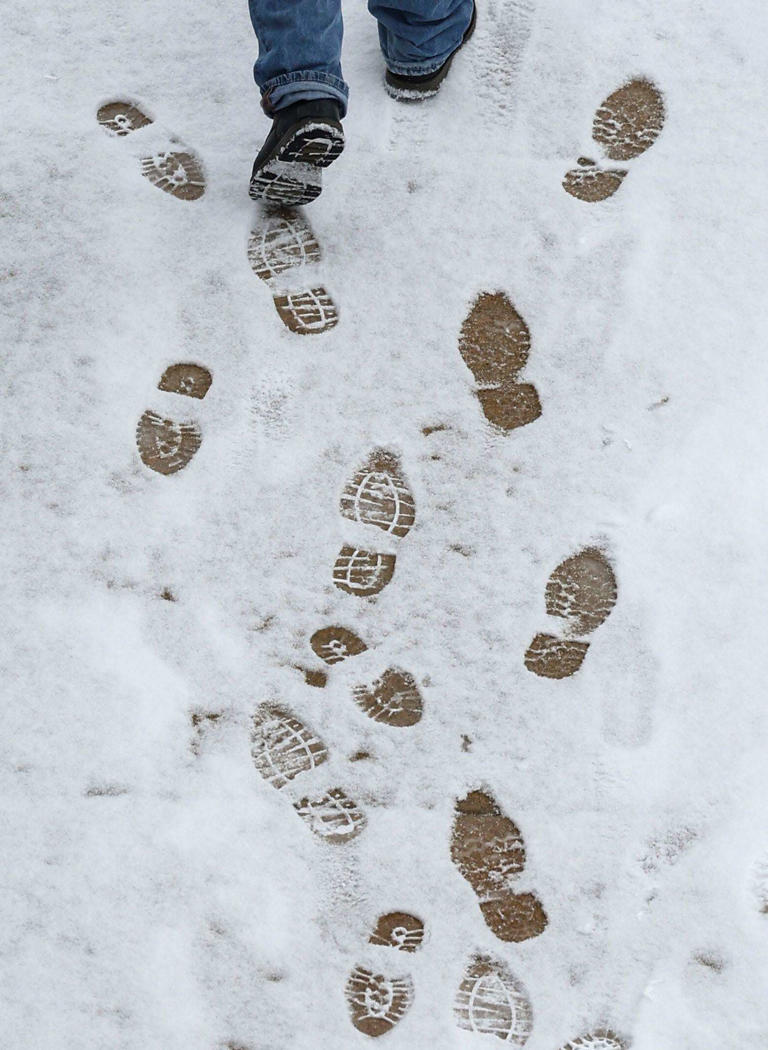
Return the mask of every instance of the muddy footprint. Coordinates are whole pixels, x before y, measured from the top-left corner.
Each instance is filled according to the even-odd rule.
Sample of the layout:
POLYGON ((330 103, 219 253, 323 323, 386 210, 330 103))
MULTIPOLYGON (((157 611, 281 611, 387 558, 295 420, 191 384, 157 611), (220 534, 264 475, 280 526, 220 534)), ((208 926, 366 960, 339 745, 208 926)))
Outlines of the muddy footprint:
MULTIPOLYGON (((371 1037, 378 1037, 387 1033, 400 1021, 412 1004, 414 996, 413 981, 409 975, 393 976, 379 972, 361 965, 354 968, 346 983, 345 996, 353 1026, 362 1033, 371 1037)), ((424 939, 424 924, 418 917, 402 912, 393 912, 379 917, 369 939, 369 944, 409 953, 419 950, 424 939)))
POLYGON ((465 363, 472 373, 477 384, 476 394, 488 422, 503 430, 507 431, 532 423, 541 416, 542 409, 537 390, 532 384, 517 382, 517 376, 524 369, 529 356, 531 341, 528 326, 504 293, 484 293, 476 298, 462 326, 459 339, 459 351, 465 363))
POLYGON ((455 1014, 458 1026, 465 1030, 481 1034, 493 1035, 505 1042, 520 1047, 525 1045, 533 1029, 533 1012, 526 989, 503 961, 480 953, 472 957, 466 969, 457 994, 455 1004, 455 1014))
POLYGON ((522 834, 514 822, 503 813, 493 797, 487 792, 476 790, 457 802, 451 840, 451 857, 463 877, 469 882, 478 898, 483 917, 490 930, 501 940, 507 942, 520 942, 540 935, 548 925, 548 918, 538 897, 531 892, 515 893, 510 887, 522 874, 526 861, 526 850, 522 834))
MULTIPOLYGON (((347 484, 341 497, 339 510, 342 516, 359 524, 374 527, 400 540, 407 535, 415 521, 415 501, 402 471, 399 459, 395 454, 385 449, 375 449, 347 484)), ((338 588, 359 597, 372 596, 379 593, 392 579, 396 562, 395 553, 382 553, 344 544, 333 568, 333 581, 338 588)))
MULTIPOLYGON (((192 420, 181 421, 165 417, 152 410, 146 410, 137 423, 136 436, 137 449, 142 462, 153 471, 167 476, 175 473, 187 466, 201 445, 202 436, 199 424, 192 420)), ((166 369, 158 385, 158 390, 200 400, 204 398, 212 383, 211 373, 203 366, 193 363, 178 363, 166 369)))
MULTIPOLYGON (((628 161, 645 152, 655 141, 662 129, 665 117, 664 101, 659 90, 649 80, 635 79, 624 85, 606 98, 597 110, 593 121, 592 138, 602 147, 607 158, 613 161, 628 161)), ((625 168, 601 168, 591 158, 581 157, 578 161, 578 167, 567 172, 563 181, 564 189, 574 197, 587 202, 599 202, 612 196, 620 187, 627 173, 625 168)))
MULTIPOLYGON (((160 148, 148 152, 152 143, 145 141, 149 133, 143 132, 141 139, 143 148, 139 158, 142 174, 155 186, 181 200, 197 200, 205 193, 205 179, 201 164, 197 157, 178 140, 171 136, 160 135, 156 144, 160 148)), ((97 112, 97 121, 108 133, 121 138, 154 125, 154 119, 137 103, 126 100, 115 100, 101 106, 97 112)))
POLYGON ((247 251, 249 262, 253 271, 268 287, 272 293, 275 307, 284 325, 295 334, 317 334, 330 330, 339 322, 337 307, 323 285, 317 282, 317 269, 321 259, 321 249, 309 223, 300 211, 286 208, 261 210, 259 223, 250 234, 247 251))
MULTIPOLYGON (((288 711, 278 705, 265 704, 258 708, 252 719, 251 754, 255 767, 262 777, 278 789, 282 789, 300 775, 311 772, 328 760, 328 750, 320 738, 288 711)), ((332 844, 346 843, 356 837, 365 828, 366 818, 355 802, 340 788, 334 788, 314 797, 303 797, 293 803, 294 809, 318 837, 332 844)))
POLYGON ((576 674, 583 662, 590 643, 584 639, 590 635, 607 619, 617 601, 617 586, 613 568, 603 552, 597 548, 587 548, 563 561, 552 573, 547 583, 545 594, 546 611, 551 616, 563 618, 567 621, 566 634, 570 636, 563 639, 546 633, 538 633, 533 639, 525 655, 525 666, 538 676, 560 679, 576 674))
MULTIPOLYGON (((352 692, 353 698, 362 711, 375 721, 396 727, 410 727, 421 720, 423 709, 423 701, 415 679, 409 672, 396 668, 389 668, 372 684, 355 686, 352 692)), ((369 647, 353 632, 338 625, 317 630, 310 638, 310 645, 314 653, 327 664, 331 666, 366 651, 369 647)))

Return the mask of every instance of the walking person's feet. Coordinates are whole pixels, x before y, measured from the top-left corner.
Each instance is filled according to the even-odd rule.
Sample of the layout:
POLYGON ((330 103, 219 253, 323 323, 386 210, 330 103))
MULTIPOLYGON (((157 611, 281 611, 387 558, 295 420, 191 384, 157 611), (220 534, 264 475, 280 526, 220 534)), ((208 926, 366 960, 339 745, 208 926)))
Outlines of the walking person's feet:
POLYGON ((455 56, 473 35, 477 20, 477 7, 474 3, 469 24, 459 45, 438 68, 425 75, 403 75, 387 69, 385 75, 385 82, 387 93, 392 97, 400 101, 420 101, 434 96, 448 73, 455 56))
POLYGON ((320 194, 322 187, 322 169, 329 166, 341 153, 344 147, 344 137, 341 121, 341 109, 339 103, 330 98, 297 102, 280 109, 274 114, 272 127, 254 163, 250 184, 250 198, 278 205, 291 206, 307 204, 320 194))

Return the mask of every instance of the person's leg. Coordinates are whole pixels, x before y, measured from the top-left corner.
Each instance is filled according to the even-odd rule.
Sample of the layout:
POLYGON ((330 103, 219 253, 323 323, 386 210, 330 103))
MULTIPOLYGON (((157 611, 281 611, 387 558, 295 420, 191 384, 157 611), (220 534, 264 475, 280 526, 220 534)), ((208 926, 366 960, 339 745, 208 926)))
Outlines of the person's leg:
POLYGON ((423 77, 438 71, 461 45, 473 17, 474 0, 368 0, 368 9, 378 21, 381 48, 389 71, 407 77, 423 77))
POLYGON ((259 55, 254 67, 254 78, 262 93, 262 107, 270 115, 296 102, 318 99, 335 99, 339 104, 342 117, 346 112, 348 88, 343 79, 340 61, 343 30, 340 0, 249 0, 250 17, 259 43, 259 55))
POLYGON ((249 0, 250 15, 259 44, 259 56, 254 68, 254 77, 262 92, 262 108, 273 120, 271 129, 254 163, 249 192, 254 199, 287 206, 310 203, 321 191, 321 171, 341 154, 345 142, 340 119, 346 114, 348 88, 342 77, 340 59, 343 28, 340 0, 249 0))

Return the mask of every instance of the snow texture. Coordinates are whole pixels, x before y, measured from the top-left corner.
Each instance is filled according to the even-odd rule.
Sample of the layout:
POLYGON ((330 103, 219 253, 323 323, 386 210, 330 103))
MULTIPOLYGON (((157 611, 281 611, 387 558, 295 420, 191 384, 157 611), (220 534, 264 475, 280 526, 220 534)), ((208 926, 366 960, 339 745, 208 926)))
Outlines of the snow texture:
POLYGON ((3 1045, 21 1050, 354 1050, 368 1039, 351 1025, 344 986, 357 968, 414 986, 413 1003, 385 1039, 394 1050, 480 1050, 500 1040, 458 1024, 455 999, 473 959, 487 958, 531 999, 529 1050, 553 1050, 606 1030, 640 1050, 763 1050, 768 1044, 768 708, 766 704, 766 330, 768 16, 758 0, 480 0, 478 29, 435 99, 410 107, 386 97, 374 24, 361 3, 345 2, 344 70, 352 88, 346 147, 307 213, 322 253, 295 292, 319 289, 339 310, 335 327, 296 335, 248 263, 249 236, 264 216, 246 195, 251 161, 267 130, 249 72, 256 51, 245 4, 64 0, 5 6, 2 217, 3 723, 0 745, 0 1013, 3 1045), (516 944, 497 940, 449 853, 455 801, 485 790, 525 836, 526 866, 513 892, 537 894, 549 919, 543 934, 516 944), (480 293, 504 293, 531 331, 522 380, 539 392, 541 418, 506 432, 488 422, 457 344, 463 323, 480 293), (530 673, 523 657, 537 633, 567 639, 567 623, 546 613, 547 579, 566 557, 599 548, 615 571, 618 599, 575 673, 558 680, 530 673), (564 192, 562 180, 580 158, 604 160, 590 133, 596 108, 632 77, 650 80, 664 96, 665 127, 607 201, 588 203, 564 192), (415 523, 404 539, 340 513, 341 494, 376 449, 396 457, 415 506, 415 523), (329 759, 279 788, 260 775, 251 756, 252 716, 263 704, 284 710, 323 740, 329 759), (352 697, 394 666, 413 676, 424 704, 420 722, 403 727, 370 719, 352 697), (147 411, 202 436, 190 459, 168 477, 147 467, 136 451, 136 424, 147 411), (396 557, 393 579, 370 598, 334 586, 333 563, 345 545, 396 557), (368 821, 351 842, 325 841, 295 809, 340 788, 368 821), (425 924, 424 944, 411 956, 367 941, 379 915, 405 911, 425 924), (206 367, 214 382, 200 400, 157 388, 167 368, 183 361, 206 367), (330 667, 313 655, 309 637, 338 624, 368 646, 330 667), (153 122, 126 136, 109 136, 95 113, 116 98, 136 102, 153 122), (171 154, 198 159, 206 190, 198 199, 178 199, 142 173, 184 178, 171 154))

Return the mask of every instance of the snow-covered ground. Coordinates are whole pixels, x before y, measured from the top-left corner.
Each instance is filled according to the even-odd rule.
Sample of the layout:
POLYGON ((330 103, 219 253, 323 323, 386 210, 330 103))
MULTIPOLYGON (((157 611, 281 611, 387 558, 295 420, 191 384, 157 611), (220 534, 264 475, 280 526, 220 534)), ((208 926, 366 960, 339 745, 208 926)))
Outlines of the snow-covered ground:
POLYGON ((435 100, 410 108, 385 97, 375 28, 362 3, 346 2, 345 73, 352 89, 345 151, 306 214, 323 253, 313 272, 338 307, 339 324, 320 335, 289 332, 248 261, 249 234, 264 218, 246 195, 251 160, 267 129, 249 73, 255 49, 245 4, 60 0, 4 7, 2 234, 4 535, 0 988, 2 1045, 22 1050, 308 1050, 367 1046, 351 1022, 344 987, 355 966, 413 979, 414 1003, 384 1040, 395 1050, 481 1050, 500 1041, 459 1027, 455 996, 474 953, 494 958, 524 986, 533 1011, 528 1050, 556 1050, 580 1035, 608 1028, 638 1050, 763 1050, 768 1044, 768 649, 766 645, 766 306, 768 17, 763 3, 680 0, 481 0, 477 32, 435 100), (484 922, 473 889, 450 856, 455 802, 475 789, 489 792, 524 835, 528 858, 517 888, 543 901, 549 923, 539 937, 503 943, 484 922), (540 395, 542 417, 507 434, 487 424, 458 346, 462 323, 480 292, 505 293, 532 333, 524 377, 540 395), (616 572, 618 599, 575 675, 557 681, 529 673, 523 659, 534 633, 563 631, 544 603, 548 576, 570 554, 599 546, 616 572), (665 96, 665 128, 608 201, 587 204, 563 192, 562 178, 581 156, 600 158, 590 133, 596 106, 631 77, 650 78, 665 96), (397 456, 416 508, 414 528, 399 540, 340 514, 341 493, 375 448, 397 456), (250 754, 253 712, 277 704, 321 737, 330 759, 279 790, 259 775, 250 754), (187 467, 167 477, 148 469, 136 454, 135 425, 146 410, 199 427, 203 442, 187 467), (418 725, 394 727, 368 718, 351 694, 393 666, 413 674, 425 706, 418 725), (143 179, 139 160, 175 136, 201 160, 207 191, 198 201, 178 200, 143 179), (290 803, 341 786, 368 818, 355 840, 335 845, 315 836, 290 803), (360 598, 333 585, 333 564, 345 543, 397 554, 394 578, 376 597, 360 598), (308 686, 302 669, 321 670, 308 638, 336 623, 364 638, 368 651, 328 668, 325 688, 308 686), (379 915, 407 911, 425 922, 424 944, 412 955, 366 943, 379 915), (141 103, 155 123, 126 137, 109 137, 95 119, 100 105, 124 97, 141 103), (164 369, 180 361, 206 366, 214 382, 202 401, 157 390, 164 369))

